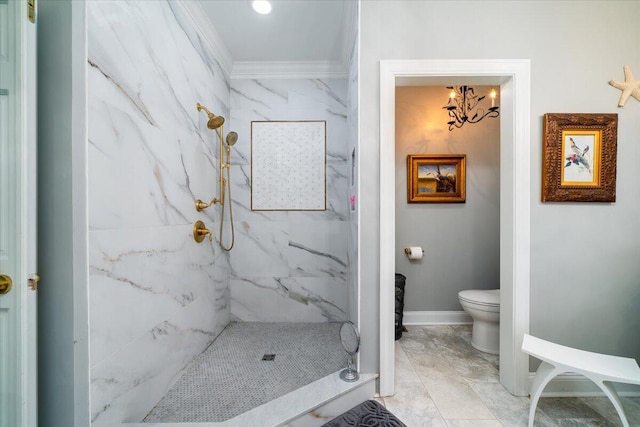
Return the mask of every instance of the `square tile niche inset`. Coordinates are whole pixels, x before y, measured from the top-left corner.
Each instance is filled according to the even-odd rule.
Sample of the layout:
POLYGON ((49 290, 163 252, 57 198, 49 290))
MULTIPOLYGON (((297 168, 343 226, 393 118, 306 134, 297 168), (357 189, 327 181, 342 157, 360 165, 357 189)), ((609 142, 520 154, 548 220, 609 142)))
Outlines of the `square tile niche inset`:
POLYGON ((251 126, 251 209, 255 211, 266 210, 326 210, 326 121, 252 121, 251 126))

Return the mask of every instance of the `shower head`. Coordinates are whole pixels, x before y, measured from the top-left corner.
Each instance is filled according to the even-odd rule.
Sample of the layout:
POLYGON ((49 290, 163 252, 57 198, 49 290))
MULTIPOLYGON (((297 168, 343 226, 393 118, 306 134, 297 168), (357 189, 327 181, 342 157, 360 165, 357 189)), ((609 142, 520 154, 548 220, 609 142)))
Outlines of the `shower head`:
POLYGON ((208 128, 214 130, 222 126, 225 120, 222 116, 217 116, 209 111, 206 107, 202 106, 199 102, 196 106, 198 111, 204 110, 207 114, 209 118, 207 125, 208 128))
POLYGON ((220 116, 216 116, 212 114, 209 117, 210 119, 207 124, 207 128, 214 130, 222 126, 225 120, 224 118, 220 116))
POLYGON ((236 143, 238 139, 238 135, 237 132, 232 131, 228 133, 226 137, 226 142, 228 146, 232 146, 236 143))

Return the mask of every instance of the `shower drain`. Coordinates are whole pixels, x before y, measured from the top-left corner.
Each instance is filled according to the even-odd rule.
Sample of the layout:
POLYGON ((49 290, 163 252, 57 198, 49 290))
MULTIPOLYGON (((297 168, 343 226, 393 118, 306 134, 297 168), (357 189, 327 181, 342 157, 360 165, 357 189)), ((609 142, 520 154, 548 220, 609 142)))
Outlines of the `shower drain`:
POLYGON ((262 358, 262 361, 274 361, 276 355, 274 354, 264 354, 262 358))

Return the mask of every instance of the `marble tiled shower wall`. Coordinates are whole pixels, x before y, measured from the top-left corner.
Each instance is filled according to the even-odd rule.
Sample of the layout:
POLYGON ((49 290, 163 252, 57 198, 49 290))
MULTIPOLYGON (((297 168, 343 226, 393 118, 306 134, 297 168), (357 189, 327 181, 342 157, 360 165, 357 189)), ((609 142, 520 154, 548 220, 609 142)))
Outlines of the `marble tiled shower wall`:
POLYGON ((208 346, 229 321, 229 258, 216 242, 194 243, 191 225, 200 218, 211 230, 216 230, 220 220, 218 207, 199 213, 194 210, 194 199, 201 198, 207 200, 217 194, 217 142, 215 134, 206 128, 207 116, 195 110, 198 101, 229 119, 229 83, 210 49, 179 2, 149 2, 93 1, 87 3, 88 53, 89 187, 89 216, 91 383, 91 414, 94 427, 118 425, 122 421, 139 421, 165 393, 181 370, 208 346))
POLYGON ((347 247, 348 263, 347 277, 349 309, 349 320, 359 327, 358 308, 358 208, 358 162, 359 154, 357 149, 359 142, 358 87, 358 63, 359 57, 358 38, 356 34, 350 57, 348 79, 348 100, 347 104, 348 110, 347 119, 348 149, 347 153, 349 169, 348 178, 348 197, 353 199, 349 204, 349 230, 347 247))
POLYGON ((231 318, 244 321, 273 321, 306 322, 341 321, 349 318, 347 279, 349 260, 347 253, 349 233, 348 189, 351 160, 348 154, 347 108, 348 88, 347 79, 233 79, 231 85, 231 128, 239 133, 239 139, 232 152, 231 176, 236 244, 230 255, 231 273, 231 318), (326 211, 251 211, 251 121, 278 121, 326 120, 327 170, 326 194, 327 206, 326 211))

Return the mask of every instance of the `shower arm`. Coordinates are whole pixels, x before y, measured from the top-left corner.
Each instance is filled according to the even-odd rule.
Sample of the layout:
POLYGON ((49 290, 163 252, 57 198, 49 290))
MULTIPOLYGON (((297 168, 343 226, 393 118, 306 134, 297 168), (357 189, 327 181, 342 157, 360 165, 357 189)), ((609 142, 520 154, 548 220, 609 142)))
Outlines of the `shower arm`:
POLYGON ((196 212, 200 212, 209 207, 217 203, 223 203, 218 199, 214 197, 208 204, 200 199, 196 200, 195 204, 196 212))

